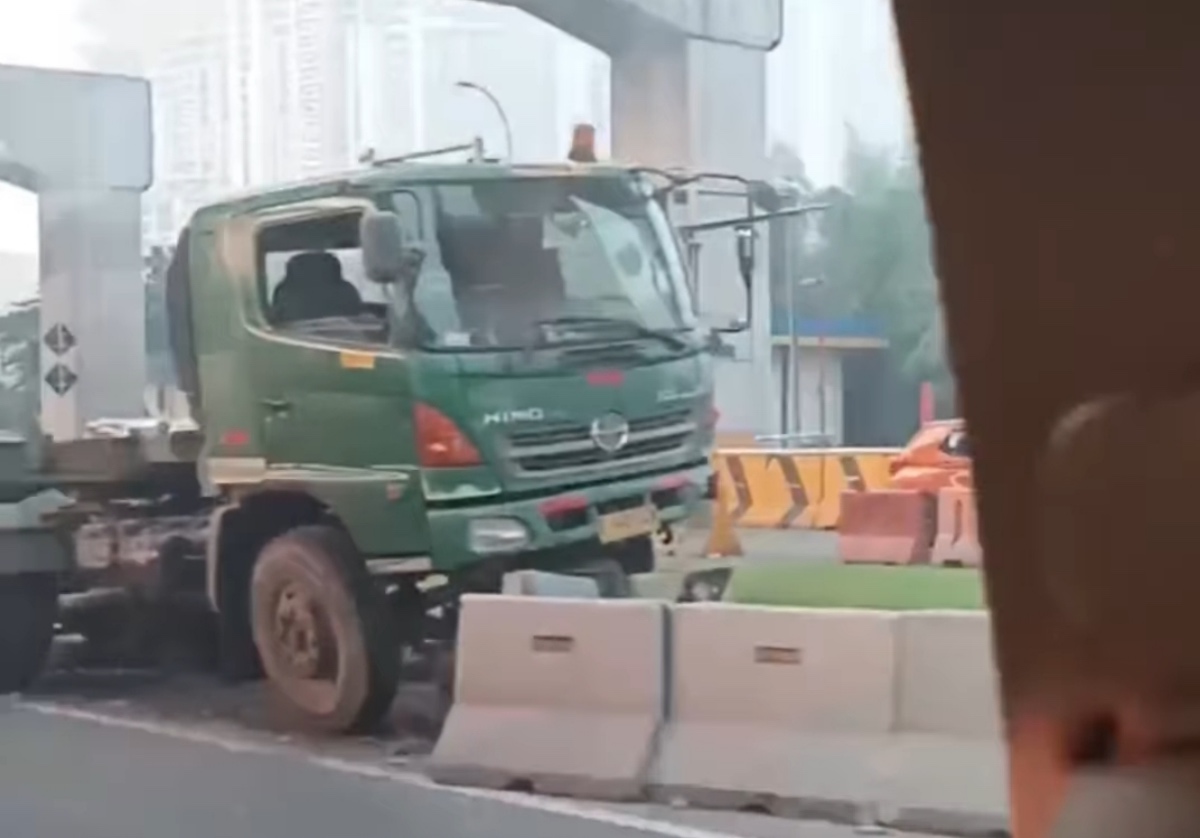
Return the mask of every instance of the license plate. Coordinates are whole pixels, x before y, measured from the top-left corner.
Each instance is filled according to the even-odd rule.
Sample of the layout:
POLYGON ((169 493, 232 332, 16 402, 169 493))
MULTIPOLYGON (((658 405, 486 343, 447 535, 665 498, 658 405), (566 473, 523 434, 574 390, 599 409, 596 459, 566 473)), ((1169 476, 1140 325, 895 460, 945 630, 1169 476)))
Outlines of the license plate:
POLYGON ((598 530, 600 542, 610 543, 629 539, 653 533, 657 523, 655 507, 650 506, 643 506, 602 516, 598 519, 598 530))

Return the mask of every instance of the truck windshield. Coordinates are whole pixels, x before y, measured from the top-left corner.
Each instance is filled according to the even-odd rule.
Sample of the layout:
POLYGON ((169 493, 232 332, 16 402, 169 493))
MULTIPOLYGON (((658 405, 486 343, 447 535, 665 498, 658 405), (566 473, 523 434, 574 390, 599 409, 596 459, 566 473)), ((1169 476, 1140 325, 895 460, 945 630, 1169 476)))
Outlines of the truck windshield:
POLYGON ((693 308, 677 240, 661 207, 636 189, 636 182, 626 177, 569 176, 492 179, 408 189, 393 196, 393 205, 425 259, 409 298, 397 295, 420 323, 420 344, 446 348, 526 348, 532 345, 652 337, 678 342, 676 335, 695 326, 693 308))

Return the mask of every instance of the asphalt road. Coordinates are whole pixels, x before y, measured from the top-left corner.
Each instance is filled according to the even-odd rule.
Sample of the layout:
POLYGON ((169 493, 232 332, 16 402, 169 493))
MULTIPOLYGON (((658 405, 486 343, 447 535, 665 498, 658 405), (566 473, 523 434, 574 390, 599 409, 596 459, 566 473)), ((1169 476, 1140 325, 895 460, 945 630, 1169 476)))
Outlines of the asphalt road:
MULTIPOLYGON (((848 827, 777 819, 756 814, 691 810, 647 804, 618 805, 433 786, 419 774, 420 757, 397 761, 395 743, 366 740, 307 742, 275 733, 263 717, 264 704, 254 684, 234 689, 200 680, 98 674, 50 676, 27 703, 0 700, 0 834, 7 838, 165 838, 374 838, 628 838, 637 834, 685 838, 851 838, 862 833, 848 827)), ((746 562, 829 561, 835 556, 836 538, 827 532, 742 530, 746 562)))
POLYGON ((758 563, 786 562, 821 563, 837 561, 837 534, 833 531, 809 530, 779 530, 742 528, 737 531, 748 561, 758 563))
POLYGON ((0 714, 0 833, 7 838, 249 838, 375 838, 627 838, 634 835, 662 835, 671 838, 848 838, 859 833, 847 827, 785 821, 749 814, 689 812, 654 806, 619 807, 522 795, 436 788, 419 776, 362 761, 334 757, 295 744, 265 744, 261 738, 213 732, 202 725, 187 727, 61 705, 5 703, 0 714))
MULTIPOLYGON (((833 562, 837 560, 837 534, 831 531, 758 529, 742 528, 737 530, 737 535, 744 552, 743 560, 749 563, 779 563, 784 562, 817 563, 833 562)), ((679 532, 679 541, 672 547, 659 549, 660 563, 671 564, 673 559, 695 559, 703 555, 707 534, 703 529, 689 529, 679 532)))

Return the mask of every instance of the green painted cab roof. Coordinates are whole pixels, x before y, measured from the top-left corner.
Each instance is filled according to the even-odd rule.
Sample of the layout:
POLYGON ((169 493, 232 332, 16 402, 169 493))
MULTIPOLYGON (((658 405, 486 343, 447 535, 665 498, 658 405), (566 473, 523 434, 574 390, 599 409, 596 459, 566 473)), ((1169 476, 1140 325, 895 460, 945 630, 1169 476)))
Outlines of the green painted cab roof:
POLYGON ((294 182, 269 185, 229 195, 196 211, 195 216, 226 216, 255 211, 277 205, 334 196, 348 192, 402 188, 406 185, 494 179, 569 177, 614 177, 629 172, 633 167, 610 163, 584 164, 522 164, 491 162, 436 163, 414 161, 378 164, 349 171, 294 182))

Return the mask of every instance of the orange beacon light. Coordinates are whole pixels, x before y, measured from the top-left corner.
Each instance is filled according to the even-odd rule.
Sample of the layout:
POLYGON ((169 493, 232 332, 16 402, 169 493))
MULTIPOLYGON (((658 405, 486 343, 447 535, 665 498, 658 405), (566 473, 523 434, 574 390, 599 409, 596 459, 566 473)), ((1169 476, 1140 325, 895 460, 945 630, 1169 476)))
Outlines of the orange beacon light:
POLYGON ((595 128, 592 124, 582 123, 575 126, 573 131, 571 147, 567 157, 571 162, 580 163, 592 163, 597 162, 595 147, 595 128))

